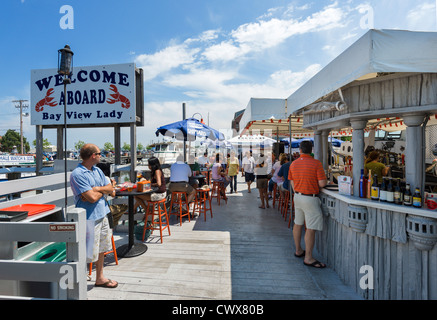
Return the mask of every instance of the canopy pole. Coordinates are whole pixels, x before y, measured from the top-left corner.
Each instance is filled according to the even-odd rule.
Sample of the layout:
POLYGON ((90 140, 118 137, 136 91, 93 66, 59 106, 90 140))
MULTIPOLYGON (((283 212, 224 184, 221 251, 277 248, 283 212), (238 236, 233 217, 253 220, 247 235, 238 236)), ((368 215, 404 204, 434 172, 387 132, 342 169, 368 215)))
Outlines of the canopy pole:
POLYGON ((289 115, 289 132, 290 136, 289 149, 289 161, 292 161, 292 117, 293 116, 289 115))
MULTIPOLYGON (((185 138, 184 136, 183 146, 184 158, 184 162, 188 161, 187 160, 186 147, 186 139, 188 138, 188 134, 187 132, 187 137, 185 138)), ((185 120, 186 118, 186 103, 183 103, 182 106, 182 111, 183 119, 181 120, 185 120)))

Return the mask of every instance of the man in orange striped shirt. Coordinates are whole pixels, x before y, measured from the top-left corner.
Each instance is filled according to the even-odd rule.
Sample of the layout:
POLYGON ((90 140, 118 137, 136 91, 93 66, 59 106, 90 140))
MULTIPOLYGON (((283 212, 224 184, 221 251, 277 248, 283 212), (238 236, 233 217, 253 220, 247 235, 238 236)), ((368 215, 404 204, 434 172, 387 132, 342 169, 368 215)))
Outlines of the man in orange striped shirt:
POLYGON ((293 230, 293 235, 296 248, 295 257, 304 257, 304 265, 311 266, 317 268, 324 268, 327 266, 312 257, 312 253, 315 241, 315 231, 323 231, 323 218, 321 208, 321 202, 318 196, 320 189, 327 185, 327 180, 321 161, 311 158, 312 146, 312 141, 302 141, 300 145, 300 150, 301 156, 292 163, 289 170, 288 178, 294 191, 295 219, 295 224, 293 230), (305 238, 305 250, 302 249, 301 242, 302 229, 304 224, 306 225, 305 238))

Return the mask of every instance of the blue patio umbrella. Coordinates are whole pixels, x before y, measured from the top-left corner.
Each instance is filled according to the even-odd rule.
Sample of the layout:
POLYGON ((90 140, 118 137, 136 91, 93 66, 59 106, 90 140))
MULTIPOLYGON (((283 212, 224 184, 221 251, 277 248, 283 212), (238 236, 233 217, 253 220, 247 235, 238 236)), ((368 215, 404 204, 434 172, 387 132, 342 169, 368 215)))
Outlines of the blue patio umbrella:
POLYGON ((187 119, 159 127, 155 133, 157 137, 161 134, 168 137, 173 137, 175 136, 177 140, 184 141, 193 141, 197 138, 207 138, 213 140, 225 140, 224 135, 218 131, 204 124, 198 120, 194 118, 187 119))
MULTIPOLYGON (((291 148, 299 148, 300 142, 296 139, 292 138, 291 143, 291 148)), ((290 138, 284 138, 286 139, 282 139, 281 142, 284 142, 287 147, 290 143, 290 138)))

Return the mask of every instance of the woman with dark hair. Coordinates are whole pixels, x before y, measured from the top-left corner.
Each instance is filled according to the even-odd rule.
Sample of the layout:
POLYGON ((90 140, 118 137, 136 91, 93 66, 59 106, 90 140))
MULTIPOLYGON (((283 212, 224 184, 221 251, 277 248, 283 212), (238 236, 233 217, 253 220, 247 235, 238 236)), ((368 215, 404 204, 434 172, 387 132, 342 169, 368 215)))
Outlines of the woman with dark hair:
POLYGON ((134 197, 142 207, 146 209, 145 201, 158 201, 162 200, 166 198, 166 184, 164 175, 158 158, 152 156, 148 161, 148 166, 151 171, 151 187, 158 187, 158 190, 152 193, 138 196, 134 197))
POLYGON ((388 175, 389 171, 390 168, 379 162, 380 154, 377 150, 371 152, 365 162, 365 174, 368 175, 370 170, 372 172, 372 176, 376 174, 377 174, 378 178, 378 183, 382 183, 382 181, 383 177, 388 175))

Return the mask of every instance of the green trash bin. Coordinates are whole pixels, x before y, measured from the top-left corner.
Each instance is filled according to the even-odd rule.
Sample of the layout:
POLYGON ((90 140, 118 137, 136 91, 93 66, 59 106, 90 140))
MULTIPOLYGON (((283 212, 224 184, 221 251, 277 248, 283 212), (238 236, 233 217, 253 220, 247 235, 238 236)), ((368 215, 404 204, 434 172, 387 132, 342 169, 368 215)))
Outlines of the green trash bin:
POLYGON ((27 259, 29 261, 52 262, 61 262, 65 260, 66 260, 66 243, 61 242, 59 243, 54 243, 47 246, 43 248, 37 252, 27 259))

